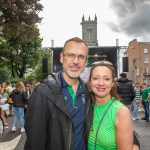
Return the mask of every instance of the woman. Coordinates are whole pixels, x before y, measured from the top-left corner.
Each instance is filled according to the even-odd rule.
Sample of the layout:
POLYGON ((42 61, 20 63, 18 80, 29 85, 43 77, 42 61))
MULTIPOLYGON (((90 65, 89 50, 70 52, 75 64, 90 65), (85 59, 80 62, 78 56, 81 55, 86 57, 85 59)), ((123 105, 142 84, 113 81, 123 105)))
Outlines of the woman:
POLYGON ((114 69, 113 65, 110 62, 106 61, 98 61, 100 62, 93 63, 92 66, 89 79, 89 84, 91 88, 92 94, 92 98, 94 109, 93 124, 92 124, 89 136, 88 143, 88 150, 132 150, 133 148, 133 132, 132 121, 130 113, 128 108, 124 106, 120 101, 119 103, 119 97, 117 94, 116 89, 116 85, 114 81, 115 76, 114 69))
POLYGON ((23 82, 18 82, 16 86, 16 89, 12 91, 9 97, 12 98, 13 103, 14 117, 13 123, 12 132, 15 132, 16 130, 16 126, 18 119, 20 119, 20 123, 21 131, 22 132, 26 131, 24 129, 24 108, 26 104, 27 100, 27 98, 24 91, 25 91, 25 87, 23 82))
POLYGON ((6 94, 6 89, 2 87, 0 91, 0 106, 2 109, 1 113, 1 117, 3 121, 4 125, 4 128, 7 129, 8 127, 6 116, 6 111, 9 109, 8 98, 9 97, 7 93, 6 94))

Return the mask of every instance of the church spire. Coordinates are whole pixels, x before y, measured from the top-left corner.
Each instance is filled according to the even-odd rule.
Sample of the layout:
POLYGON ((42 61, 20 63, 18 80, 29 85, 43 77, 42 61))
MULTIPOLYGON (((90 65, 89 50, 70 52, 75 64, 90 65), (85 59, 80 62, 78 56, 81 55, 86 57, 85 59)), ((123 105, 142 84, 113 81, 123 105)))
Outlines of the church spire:
POLYGON ((97 17, 95 13, 95 21, 97 21, 97 17))
POLYGON ((82 22, 86 21, 85 20, 84 15, 83 13, 82 22))

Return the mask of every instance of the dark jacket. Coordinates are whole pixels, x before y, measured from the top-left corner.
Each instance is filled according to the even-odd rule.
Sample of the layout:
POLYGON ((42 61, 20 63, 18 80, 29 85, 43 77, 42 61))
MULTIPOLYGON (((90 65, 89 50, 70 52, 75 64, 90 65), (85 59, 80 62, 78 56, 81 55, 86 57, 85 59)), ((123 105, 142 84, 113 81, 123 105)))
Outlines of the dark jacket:
POLYGON ((122 100, 122 102, 126 105, 131 105, 132 102, 135 97, 135 94, 134 87, 133 87, 131 82, 126 78, 120 78, 117 83, 117 89, 118 93, 122 100))
POLYGON ((27 98, 26 97, 25 92, 17 91, 19 90, 15 89, 10 93, 9 97, 12 98, 13 103, 13 107, 23 107, 24 108, 27 102, 27 98))
MULTIPOLYGON (((53 74, 49 75, 47 79, 41 84, 35 88, 28 102, 27 112, 25 118, 25 127, 27 138, 24 149, 27 150, 72 150, 73 148, 73 123, 71 119, 70 114, 65 101, 64 97, 61 92, 61 83, 59 77, 60 77, 60 73, 56 73, 58 74, 53 74)), ((86 114, 88 114, 88 112, 90 104, 88 100, 89 94, 88 90, 89 89, 85 88, 86 110, 86 114)), ((88 135, 88 133, 85 134, 88 135)))

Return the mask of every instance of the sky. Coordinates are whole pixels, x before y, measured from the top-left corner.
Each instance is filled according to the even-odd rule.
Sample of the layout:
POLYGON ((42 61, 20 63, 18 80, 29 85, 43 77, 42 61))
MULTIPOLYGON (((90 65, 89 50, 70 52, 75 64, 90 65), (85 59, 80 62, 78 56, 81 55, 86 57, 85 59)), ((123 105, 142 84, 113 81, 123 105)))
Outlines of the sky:
POLYGON ((67 39, 77 36, 82 38, 82 28, 81 23, 83 15, 84 15, 86 21, 90 17, 93 21, 96 13, 97 19, 97 37, 99 46, 116 46, 116 39, 118 39, 119 46, 128 46, 128 43, 134 39, 136 39, 140 42, 150 42, 150 0, 107 0, 103 1, 97 0, 74 0, 76 1, 70 0, 41 0, 40 2, 44 7, 42 12, 40 12, 40 16, 44 18, 43 19, 39 26, 41 38, 43 38, 42 47, 52 47, 51 41, 54 40, 54 47, 62 47, 67 39))

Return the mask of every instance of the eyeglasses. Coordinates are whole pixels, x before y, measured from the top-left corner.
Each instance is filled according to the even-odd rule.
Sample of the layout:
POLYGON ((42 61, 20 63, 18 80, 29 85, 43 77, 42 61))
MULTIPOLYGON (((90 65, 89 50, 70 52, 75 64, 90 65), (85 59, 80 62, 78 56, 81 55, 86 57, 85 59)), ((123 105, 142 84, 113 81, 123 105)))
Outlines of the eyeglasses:
POLYGON ((70 53, 66 53, 64 54, 63 52, 64 57, 65 55, 66 60, 71 61, 73 61, 77 56, 77 58, 79 62, 83 62, 87 60, 87 57, 83 55, 79 55, 70 53))
POLYGON ((104 60, 102 61, 98 61, 91 64, 91 66, 104 65, 114 66, 113 65, 111 62, 104 60))

